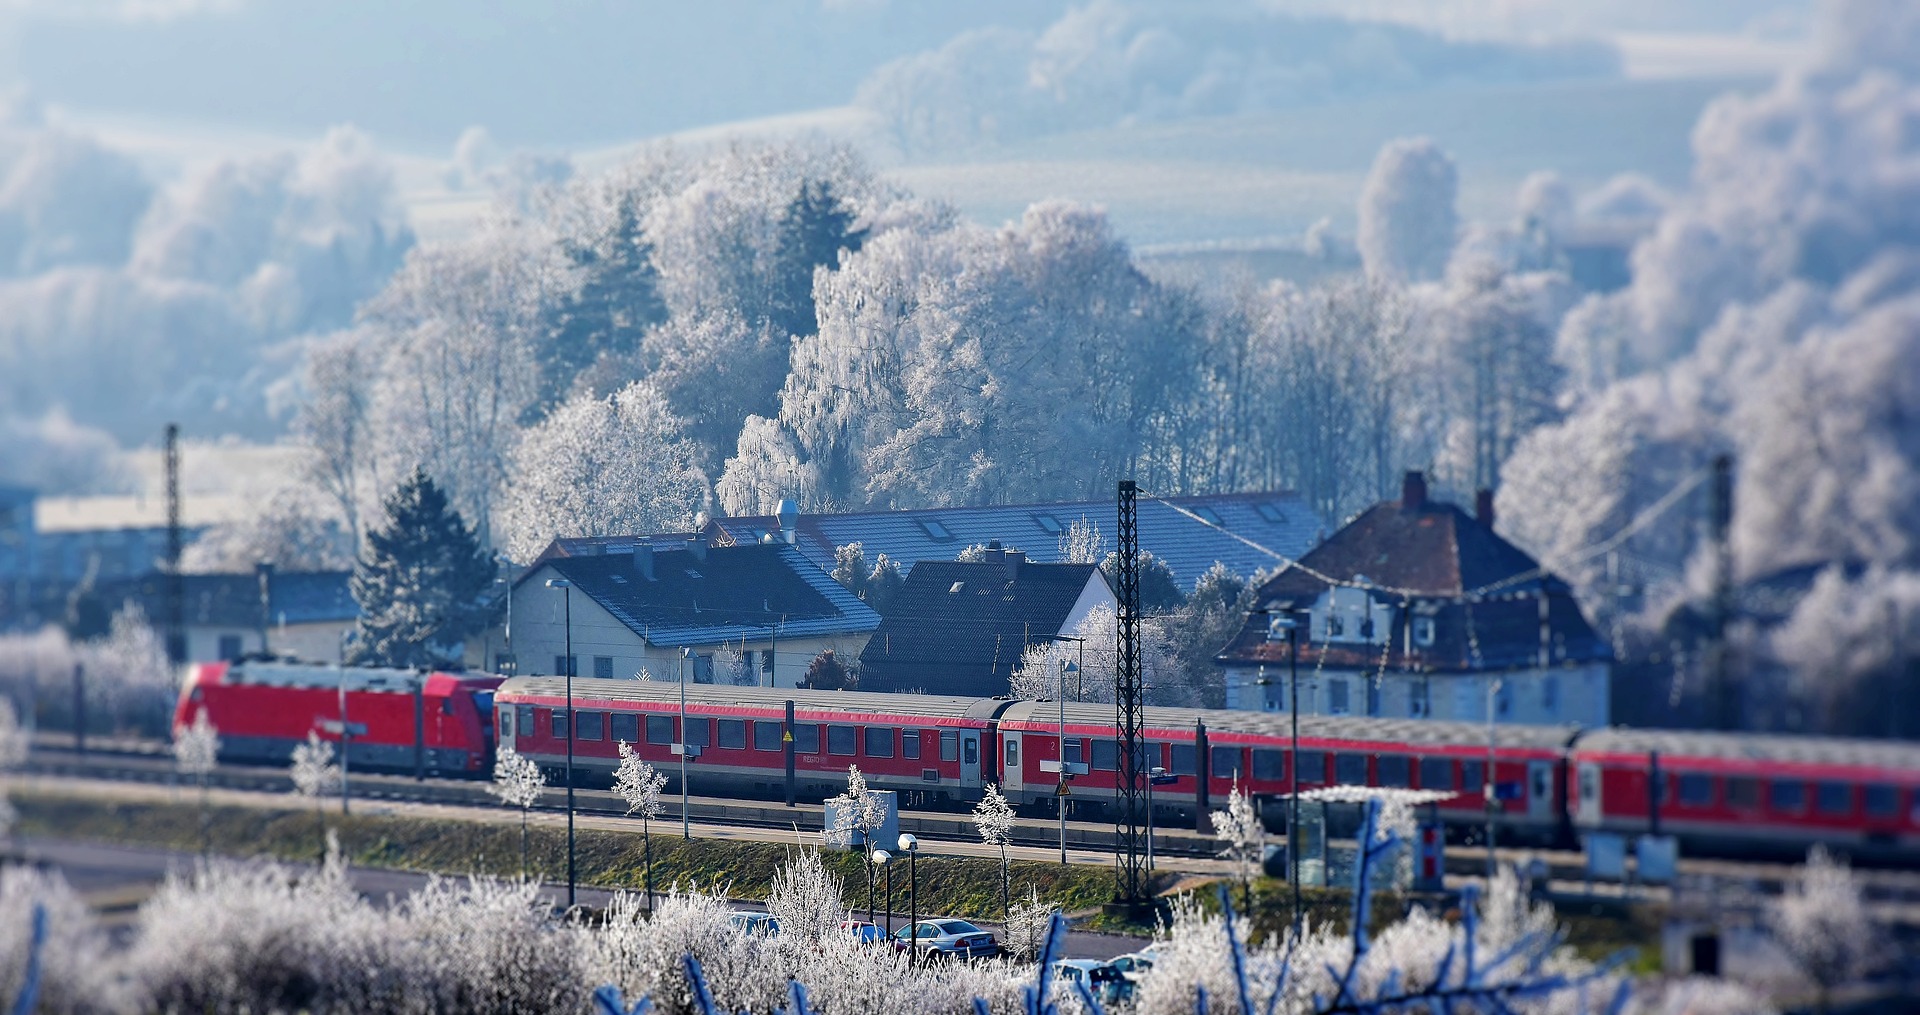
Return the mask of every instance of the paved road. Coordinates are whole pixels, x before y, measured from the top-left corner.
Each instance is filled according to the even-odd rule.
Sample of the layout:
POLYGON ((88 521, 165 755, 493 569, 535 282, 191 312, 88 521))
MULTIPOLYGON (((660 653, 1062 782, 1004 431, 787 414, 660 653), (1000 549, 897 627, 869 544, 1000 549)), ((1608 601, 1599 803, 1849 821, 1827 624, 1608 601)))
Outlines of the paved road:
MULTIPOLYGON (((126 926, 136 908, 170 873, 191 871, 200 855, 166 849, 26 837, 19 842, 22 860, 59 871, 113 925, 126 926)), ((380 868, 358 867, 349 869, 350 880, 363 896, 380 903, 408 894, 426 884, 429 874, 380 868)), ((1126 936, 1076 931, 1069 933, 1068 946, 1070 957, 1107 958, 1137 949, 1146 942, 1126 936)), ((576 890, 579 904, 590 907, 604 907, 614 893, 606 889, 583 887, 576 890)), ((543 894, 557 908, 565 903, 565 883, 543 883, 543 894)), ((739 902, 739 909, 764 910, 759 903, 739 902)), ((999 933, 1002 927, 982 922, 983 927, 999 933)), ((906 922, 903 914, 893 920, 896 928, 906 922)))

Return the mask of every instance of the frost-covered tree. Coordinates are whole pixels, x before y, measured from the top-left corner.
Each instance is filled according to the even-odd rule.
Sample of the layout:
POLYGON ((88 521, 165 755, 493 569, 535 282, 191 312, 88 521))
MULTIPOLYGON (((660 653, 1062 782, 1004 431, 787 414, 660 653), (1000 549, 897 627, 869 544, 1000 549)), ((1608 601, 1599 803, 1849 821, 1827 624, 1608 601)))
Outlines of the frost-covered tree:
POLYGON ((859 541, 834 548, 835 565, 830 574, 834 580, 858 597, 864 598, 871 571, 866 558, 863 546, 859 541))
POLYGON ((174 731, 172 750, 177 771, 195 780, 199 786, 203 854, 208 848, 209 777, 217 769, 220 740, 218 733, 205 709, 197 709, 191 723, 178 725, 174 731))
POLYGON ((668 778, 638 756, 629 742, 621 741, 618 746, 619 762, 614 778, 614 793, 627 804, 626 815, 639 815, 643 821, 644 886, 648 908, 653 907, 650 822, 663 813, 662 791, 668 778))
POLYGON ((306 740, 295 747, 292 754, 290 775, 294 794, 313 803, 319 835, 320 849, 324 852, 324 845, 327 835, 324 812, 324 799, 341 788, 343 774, 340 767, 334 760, 334 750, 332 744, 321 739, 317 732, 309 731, 306 740))
POLYGON ((521 875, 526 877, 528 840, 527 822, 531 809, 539 802, 546 785, 546 777, 535 760, 520 754, 510 746, 502 746, 497 752, 492 781, 487 790, 506 806, 516 807, 521 810, 522 852, 521 875))
POLYGON ((348 652, 348 663, 412 668, 439 665, 456 658, 459 644, 491 623, 494 605, 488 600, 498 565, 426 471, 417 468, 385 501, 382 523, 368 532, 366 544, 349 584, 360 613, 348 652))
MULTIPOLYGON (((1054 641, 1029 646, 1023 654, 1021 664, 1010 677, 1013 696, 1032 699, 1052 698, 1060 692, 1060 668, 1070 661, 1081 667, 1066 691, 1076 701, 1112 703, 1115 699, 1117 683, 1118 633, 1117 614, 1110 606, 1096 605, 1072 631, 1078 642, 1054 641)), ((1177 614, 1142 617, 1140 664, 1148 704, 1194 707, 1205 698, 1206 686, 1190 684, 1171 630, 1181 622, 1177 614)))
POLYGON ((1476 261, 1456 270, 1438 326, 1445 345, 1441 360, 1448 387, 1450 428, 1439 471, 1465 489, 1497 489, 1501 467, 1522 437, 1560 415, 1556 403, 1562 373, 1553 360, 1555 328, 1565 311, 1571 287, 1564 275, 1539 272, 1515 275, 1488 261, 1476 261))
POLYGON ((1237 782, 1229 794, 1226 808, 1211 813, 1214 836, 1222 844, 1222 854, 1233 866, 1242 890, 1242 910, 1252 914, 1251 883, 1260 866, 1265 842, 1265 828, 1256 810, 1251 795, 1239 789, 1237 782))
POLYGON ((258 509, 246 517, 213 526, 185 548, 181 560, 182 570, 191 573, 242 573, 265 560, 284 570, 301 572, 343 570, 351 567, 356 544, 349 536, 347 528, 329 514, 324 505, 314 503, 306 491, 289 486, 260 499, 258 509))
POLYGON ((885 553, 876 554, 872 569, 867 577, 866 602, 877 612, 884 614, 893 598, 903 586, 905 579, 898 564, 885 553))
POLYGON ((1106 557, 1105 540, 1097 524, 1083 515, 1069 524, 1057 540, 1061 563, 1099 563, 1106 557))
POLYGON ((1833 857, 1823 846, 1814 846, 1797 877, 1771 906, 1768 923, 1774 938, 1818 989, 1820 1010, 1826 1010, 1833 989, 1871 970, 1881 958, 1882 937, 1864 903, 1862 891, 1848 864, 1833 857))
MULTIPOLYGON (((1138 567, 1141 609, 1149 614, 1170 613, 1186 600, 1172 569, 1164 560, 1143 549, 1138 552, 1138 567)), ((1101 571, 1110 588, 1119 589, 1120 556, 1117 550, 1108 553, 1100 564, 1101 571)))
POLYGON ((1376 278, 1418 281, 1440 278, 1455 244, 1458 222, 1455 204, 1459 175, 1453 161, 1435 142, 1425 137, 1396 140, 1381 148, 1365 183, 1360 200, 1357 245, 1368 274, 1376 278))
POLYGON ((362 516, 371 492, 381 489, 379 436, 374 429, 380 353, 373 338, 362 332, 348 332, 318 341, 309 351, 303 377, 303 396, 294 421, 294 433, 307 452, 303 465, 304 477, 334 503, 353 547, 359 547, 362 536, 362 516))
POLYGON ((127 977, 116 966, 117 954, 85 901, 58 873, 19 863, 0 866, 0 995, 14 1004, 23 996, 33 933, 33 915, 37 906, 45 913, 46 935, 38 950, 38 1001, 25 1010, 53 1015, 74 1015, 135 1010, 127 977))
POLYGON ((982 798, 973 810, 973 821, 983 844, 993 848, 998 852, 1001 861, 1002 899, 1003 919, 1010 919, 1010 888, 1011 880, 1010 857, 1011 835, 1016 820, 1012 806, 995 785, 986 785, 982 798))
POLYGON ((1058 910, 1057 906, 1041 901, 1036 887, 1030 886, 1027 897, 1019 904, 1006 911, 1004 936, 1007 950, 1016 960, 1031 960, 1039 955, 1058 910))
POLYGON ((842 926, 850 914, 843 903, 844 889, 841 879, 828 868, 818 850, 802 847, 793 851, 786 862, 775 872, 769 887, 767 910, 778 921, 782 938, 790 935, 805 945, 817 947, 836 935, 847 936, 842 926))
POLYGON ((695 463, 695 451, 654 385, 642 380, 604 398, 587 392, 576 396, 528 431, 513 455, 515 482, 506 493, 501 525, 509 554, 516 560, 532 560, 554 537, 642 533, 691 528, 695 514, 707 507, 707 479, 695 463))
POLYGON ((849 688, 857 684, 857 675, 840 662, 833 649, 824 649, 811 660, 803 676, 803 686, 812 689, 836 690, 849 688))
POLYGON ((826 830, 826 839, 831 842, 846 844, 849 848, 857 846, 869 852, 874 847, 873 838, 875 833, 884 826, 888 815, 885 799, 876 795, 857 766, 849 765, 847 773, 847 790, 827 800, 827 806, 834 816, 833 822, 826 830))
POLYGON ((658 271, 641 221, 649 196, 640 188, 615 185, 594 196, 611 204, 600 215, 580 215, 581 233, 564 235, 557 241, 573 271, 574 287, 552 303, 548 327, 538 338, 539 396, 532 415, 542 416, 574 394, 575 383, 584 376, 598 379, 635 370, 645 330, 666 320, 667 311, 658 291, 658 271))

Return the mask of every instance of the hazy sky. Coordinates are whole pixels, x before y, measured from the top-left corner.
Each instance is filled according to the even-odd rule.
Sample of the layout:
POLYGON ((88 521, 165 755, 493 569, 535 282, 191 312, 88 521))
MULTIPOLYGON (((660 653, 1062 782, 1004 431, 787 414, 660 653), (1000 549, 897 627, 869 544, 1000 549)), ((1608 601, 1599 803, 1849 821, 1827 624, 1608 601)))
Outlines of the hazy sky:
MULTIPOLYGON (((311 136, 331 124, 353 122, 390 145, 443 153, 467 125, 482 124, 504 145, 578 148, 683 130, 708 124, 842 105, 876 68, 891 59, 934 49, 972 28, 1042 30, 1074 5, 1061 0, 987 0, 907 4, 882 0, 649 2, 582 0, 546 3, 470 0, 302 3, 291 0, 0 0, 0 83, 25 87, 49 106, 91 115, 311 136)), ((1361 14, 1458 35, 1517 38, 1707 31, 1737 38, 1773 39, 1802 30, 1812 0, 1266 0, 1267 9, 1300 15, 1361 14)), ((1253 0, 1198 0, 1224 9, 1262 6, 1253 0)))

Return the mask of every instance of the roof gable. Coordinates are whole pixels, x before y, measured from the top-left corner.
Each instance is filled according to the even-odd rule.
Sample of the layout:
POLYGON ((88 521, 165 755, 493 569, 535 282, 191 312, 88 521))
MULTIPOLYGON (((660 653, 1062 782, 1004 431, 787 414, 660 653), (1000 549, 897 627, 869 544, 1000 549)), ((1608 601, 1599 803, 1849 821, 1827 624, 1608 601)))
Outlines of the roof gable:
POLYGON ((887 612, 862 654, 863 686, 884 689, 922 688, 931 693, 1003 693, 1028 644, 1046 642, 1059 633, 1091 581, 1103 583, 1095 564, 925 561, 913 570, 889 603, 887 612))

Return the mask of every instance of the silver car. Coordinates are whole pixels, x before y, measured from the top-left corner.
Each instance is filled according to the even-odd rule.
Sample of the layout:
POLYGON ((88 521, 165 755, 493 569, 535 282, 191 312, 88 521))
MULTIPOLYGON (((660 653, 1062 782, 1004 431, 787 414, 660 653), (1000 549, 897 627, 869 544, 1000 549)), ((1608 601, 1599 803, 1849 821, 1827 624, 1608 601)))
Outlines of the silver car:
POLYGON ((894 936, 894 944, 901 949, 917 946, 921 953, 929 957, 982 958, 998 955, 1000 948, 993 935, 964 920, 941 919, 924 921, 899 929, 894 936))

